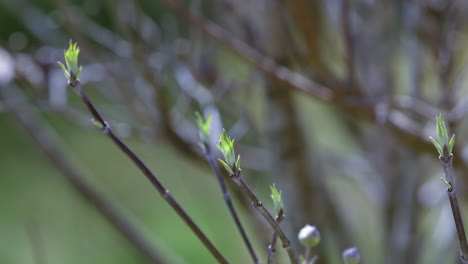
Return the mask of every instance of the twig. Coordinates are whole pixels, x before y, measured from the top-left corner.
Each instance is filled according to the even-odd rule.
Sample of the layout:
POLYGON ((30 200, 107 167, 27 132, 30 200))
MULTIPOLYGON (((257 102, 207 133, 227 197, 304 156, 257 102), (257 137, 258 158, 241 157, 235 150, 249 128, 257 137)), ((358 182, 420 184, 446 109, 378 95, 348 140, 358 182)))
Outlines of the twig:
POLYGON ((114 204, 85 179, 74 166, 74 162, 69 159, 56 140, 53 131, 38 121, 39 119, 35 110, 24 102, 24 96, 17 91, 18 88, 9 88, 4 86, 0 86, 0 94, 7 107, 11 112, 15 119, 33 139, 55 167, 60 171, 63 176, 80 195, 85 199, 94 207, 126 238, 149 259, 151 263, 168 263, 166 259, 162 257, 131 222, 127 219, 124 216, 114 204))
POLYGON ((350 85, 350 91, 355 89, 355 80, 354 57, 354 44, 353 40, 351 24, 350 15, 350 0, 342 0, 341 7, 341 19, 342 29, 346 51, 346 58, 345 58, 347 70, 347 84, 350 85))
MULTIPOLYGON (((276 253, 275 246, 278 236, 276 232, 274 232, 273 235, 272 240, 269 246, 268 247, 268 251, 267 264, 273 264, 273 257, 275 254, 276 253)), ((275 220, 275 221, 279 224, 284 220, 285 216, 282 208, 280 211, 278 215, 275 220)))
POLYGON ((255 263, 260 263, 253 247, 247 235, 245 230, 242 225, 235 209, 232 202, 231 197, 227 188, 225 182, 217 164, 216 164, 211 151, 211 147, 208 144, 204 143, 205 147, 203 153, 205 157, 216 176, 218 181, 225 201, 233 218, 238 229, 241 234, 242 238, 243 239, 254 262, 255 263))
POLYGON ((225 258, 185 211, 158 179, 149 169, 143 161, 114 133, 108 124, 104 120, 94 106, 83 90, 79 81, 74 81, 69 84, 73 89, 77 93, 92 115, 95 121, 101 128, 104 134, 106 134, 114 143, 140 170, 157 190, 164 199, 192 230, 200 240, 216 259, 220 263, 228 263, 225 258))
POLYGON ((447 190, 447 194, 449 199, 456 228, 460 245, 460 259, 464 264, 468 264, 468 244, 465 231, 462 217, 458 202, 456 191, 456 185, 454 173, 453 168, 453 155, 450 155, 448 151, 446 145, 444 148, 444 155, 439 157, 440 162, 443 168, 445 176, 444 181, 448 186, 447 190))
POLYGON ((251 201, 254 207, 261 213, 264 218, 269 224, 277 234, 279 238, 283 243, 283 247, 287 252, 290 260, 292 264, 298 264, 299 262, 295 251, 292 246, 290 241, 282 229, 265 207, 263 206, 263 202, 257 198, 257 196, 246 182, 242 176, 240 170, 237 170, 236 175, 230 175, 232 180, 233 180, 240 186, 242 190, 245 194, 251 201))

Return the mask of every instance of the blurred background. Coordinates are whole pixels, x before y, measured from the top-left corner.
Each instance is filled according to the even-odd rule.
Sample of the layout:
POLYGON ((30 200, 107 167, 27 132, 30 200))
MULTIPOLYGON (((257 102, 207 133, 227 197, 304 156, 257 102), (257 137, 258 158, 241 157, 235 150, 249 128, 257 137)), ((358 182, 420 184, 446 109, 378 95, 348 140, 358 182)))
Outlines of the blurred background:
MULTIPOLYGON (((81 49, 80 62, 84 68, 80 78, 83 88, 114 130, 146 163, 231 263, 251 263, 250 257, 224 203, 216 178, 201 155, 194 113, 212 114, 212 145, 223 128, 235 139, 245 178, 271 211, 269 187, 273 182, 283 193, 286 218, 282 224, 299 253, 304 252, 297 241, 297 232, 306 224, 318 226, 322 236, 321 244, 311 252, 319 257, 317 263, 342 263, 341 252, 352 245, 358 247, 364 263, 458 263, 458 242, 436 152, 428 138, 435 135, 435 116, 441 112, 451 132, 457 135, 454 160, 462 209, 466 213, 468 155, 466 114, 468 107, 466 71, 468 2, 452 0, 401 0, 387 1, 365 0, 220 0, 216 1, 144 0, 69 1, 65 0, 0 0, 0 134, 0 264, 155 263, 110 223, 100 210, 63 171, 63 159, 129 221, 163 260, 158 263, 217 263, 206 248, 152 187, 136 167, 92 124, 90 115, 71 89, 56 62, 61 60, 70 40, 77 41, 81 49), (55 158, 47 159, 44 149, 59 151, 55 158)), ((238 211, 259 256, 264 264, 272 231, 234 184, 228 184, 238 211)), ((286 255, 278 243, 277 263, 288 263, 286 255)))

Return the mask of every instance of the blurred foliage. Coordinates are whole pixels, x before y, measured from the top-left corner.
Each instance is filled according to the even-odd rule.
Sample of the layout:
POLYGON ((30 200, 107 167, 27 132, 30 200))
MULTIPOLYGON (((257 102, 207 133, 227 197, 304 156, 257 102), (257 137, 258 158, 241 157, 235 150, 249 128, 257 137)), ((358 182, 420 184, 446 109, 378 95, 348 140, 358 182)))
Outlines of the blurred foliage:
MULTIPOLYGON (((114 202, 171 263, 214 263, 212 256, 130 162, 90 121, 91 117, 79 99, 66 85, 66 80, 57 64, 71 39, 80 45, 83 71, 80 77, 84 89, 113 128, 155 172, 196 222, 232 263, 249 263, 249 256, 225 205, 215 178, 201 155, 194 111, 212 115, 211 133, 204 136, 213 149, 223 128, 236 143, 236 150, 242 158, 243 175, 270 209, 269 186, 274 182, 282 194, 286 219, 281 223, 299 252, 304 252, 297 240, 298 230, 307 224, 317 226, 321 235, 320 245, 312 251, 319 256, 317 263, 342 263, 342 250, 356 246, 364 263, 457 263, 457 240, 449 205, 445 197, 437 155, 429 140, 436 128, 435 116, 442 113, 450 134, 457 133, 457 142, 453 148, 459 195, 466 199, 468 183, 463 175, 467 168, 466 133, 467 92, 466 75, 468 5, 463 1, 423 0, 370 1, 364 0, 284 0, 156 1, 94 0, 0 0, 0 86, 19 90, 27 96, 28 103, 41 111, 41 124, 52 127, 60 136, 67 154, 94 185, 114 202)), ((147 263, 147 259, 67 184, 27 135, 0 101, 0 263, 147 263), (36 254, 42 254, 46 260, 41 262, 36 254)), ((264 261, 272 232, 233 185, 229 185, 233 198, 258 253, 264 261)), ((277 243, 278 263, 287 263, 286 254, 277 243)))

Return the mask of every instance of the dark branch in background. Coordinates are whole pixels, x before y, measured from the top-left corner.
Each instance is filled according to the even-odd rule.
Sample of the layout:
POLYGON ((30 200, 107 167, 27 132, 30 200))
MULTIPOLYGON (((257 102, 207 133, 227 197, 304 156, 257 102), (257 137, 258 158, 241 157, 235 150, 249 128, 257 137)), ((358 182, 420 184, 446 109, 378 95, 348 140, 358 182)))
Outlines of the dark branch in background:
POLYGON ((224 29, 215 24, 193 14, 176 0, 163 0, 164 3, 175 13, 195 27, 225 46, 255 66, 271 76, 272 76, 305 93, 311 93, 318 98, 325 101, 330 101, 334 95, 331 90, 318 84, 314 84, 309 80, 300 75, 290 71, 288 68, 281 66, 269 58, 264 56, 254 49, 249 46, 245 43, 237 39, 232 38, 224 29))
POLYGON ((233 218, 238 229, 255 264, 256 263, 260 263, 252 245, 247 235, 245 230, 242 225, 232 202, 231 197, 228 190, 225 182, 219 168, 215 162, 213 155, 211 151, 211 147, 208 145, 209 143, 204 143, 204 155, 209 164, 216 176, 218 181, 225 201, 228 207, 232 217, 233 218))
POLYGON ((185 211, 169 192, 149 169, 143 161, 122 141, 120 139, 111 129, 98 112, 81 87, 79 81, 73 81, 69 84, 79 96, 90 112, 98 126, 100 126, 104 134, 106 134, 114 143, 140 170, 157 190, 164 199, 191 229, 205 246, 209 250, 219 263, 228 263, 225 258, 185 211))
POLYGON ((326 61, 321 48, 320 41, 322 37, 323 19, 324 10, 319 1, 295 0, 286 0, 286 5, 289 6, 291 19, 297 25, 297 29, 302 37, 303 36, 306 48, 307 67, 311 67, 315 74, 321 78, 325 78, 329 77, 330 73, 326 66, 326 61))
MULTIPOLYGON (((272 240, 268 248, 267 264, 273 264, 273 258, 276 252, 275 247, 277 241, 278 235, 276 232, 274 232, 272 238, 272 240)), ((278 224, 278 225, 284 220, 285 216, 283 209, 281 209, 278 215, 275 220, 278 224)))
POLYGON ((19 93, 19 88, 11 88, 4 86, 0 86, 0 94, 5 104, 14 118, 31 137, 45 154, 50 161, 61 173, 64 177, 78 193, 94 207, 128 240, 153 263, 157 264, 162 263, 169 263, 166 259, 162 257, 144 237, 134 225, 127 219, 123 215, 116 206, 85 179, 72 164, 58 142, 52 130, 40 123, 39 118, 35 110, 25 103, 24 96, 19 93))
POLYGON ((352 93, 357 93, 356 88, 355 79, 354 44, 351 25, 350 12, 351 12, 350 5, 350 0, 341 0, 341 17, 342 29, 346 54, 345 60, 347 73, 346 80, 348 86, 348 90, 352 93))
MULTIPOLYGON (((394 130, 402 141, 413 149, 419 152, 430 152, 427 142, 422 135, 422 129, 406 122, 399 122, 399 119, 392 118, 391 111, 394 106, 396 110, 413 111, 413 105, 408 103, 401 104, 397 98, 392 98, 386 102, 374 101, 362 97, 344 96, 334 93, 332 89, 318 83, 316 83, 300 74, 293 72, 286 67, 279 65, 271 59, 263 55, 243 42, 234 38, 221 27, 207 20, 192 13, 176 0, 162 0, 163 3, 182 19, 193 26, 206 34, 250 63, 270 76, 284 83, 289 87, 293 89, 311 96, 324 102, 332 103, 355 118, 376 122, 385 122, 387 128, 394 130), (389 107, 386 113, 387 118, 382 120, 378 112, 379 106, 389 107)), ((337 85, 339 82, 333 81, 337 85)), ((460 159, 460 164, 464 163, 460 159)), ((427 112, 426 116, 431 115, 427 112)))

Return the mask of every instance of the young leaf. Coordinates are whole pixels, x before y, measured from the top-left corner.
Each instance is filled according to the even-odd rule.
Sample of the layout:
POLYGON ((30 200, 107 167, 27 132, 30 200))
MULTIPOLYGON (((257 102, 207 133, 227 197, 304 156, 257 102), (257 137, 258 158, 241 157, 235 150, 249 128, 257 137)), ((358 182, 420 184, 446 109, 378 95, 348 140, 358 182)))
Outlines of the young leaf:
POLYGON ((230 175, 234 175, 234 173, 231 167, 226 164, 226 162, 221 159, 218 159, 219 161, 223 166, 229 173, 230 175))
POLYGON ((204 119, 202 115, 198 112, 195 113, 197 120, 197 124, 199 132, 200 139, 205 143, 207 143, 209 142, 211 126, 211 120, 212 116, 211 114, 206 117, 206 119, 204 119))
POLYGON ((63 71, 65 76, 70 84, 73 85, 79 82, 79 76, 82 70, 82 66, 78 66, 78 61, 80 50, 77 44, 78 43, 74 43, 70 40, 69 48, 68 49, 64 51, 65 65, 61 62, 58 62, 59 66, 61 67, 63 71))
POLYGON ((223 155, 226 163, 232 168, 235 164, 236 160, 235 159, 234 144, 234 140, 229 139, 225 130, 223 130, 223 131, 220 135, 220 140, 216 145, 223 155))
POLYGON ((448 151, 450 155, 452 155, 453 147, 455 140, 455 134, 453 134, 448 144, 448 151))
POLYGON ((270 187, 271 191, 271 195, 270 196, 272 200, 274 205, 274 209, 276 213, 278 216, 282 208, 283 210, 282 192, 277 190, 277 189, 274 183, 270 187))
POLYGON ((440 115, 436 117, 437 125, 437 135, 438 141, 441 146, 447 145, 448 144, 448 140, 447 129, 444 122, 441 113, 440 115))
POLYGON ((440 145, 438 141, 431 137, 430 136, 430 140, 431 140, 433 144, 436 148, 440 156, 443 156, 443 150, 441 145, 440 145))
POLYGON ((450 191, 452 188, 452 184, 443 177, 441 177, 441 179, 444 183, 444 185, 445 183, 447 187, 450 191))
POLYGON ((240 153, 237 158, 236 163, 235 165, 237 170, 240 170, 240 153))

